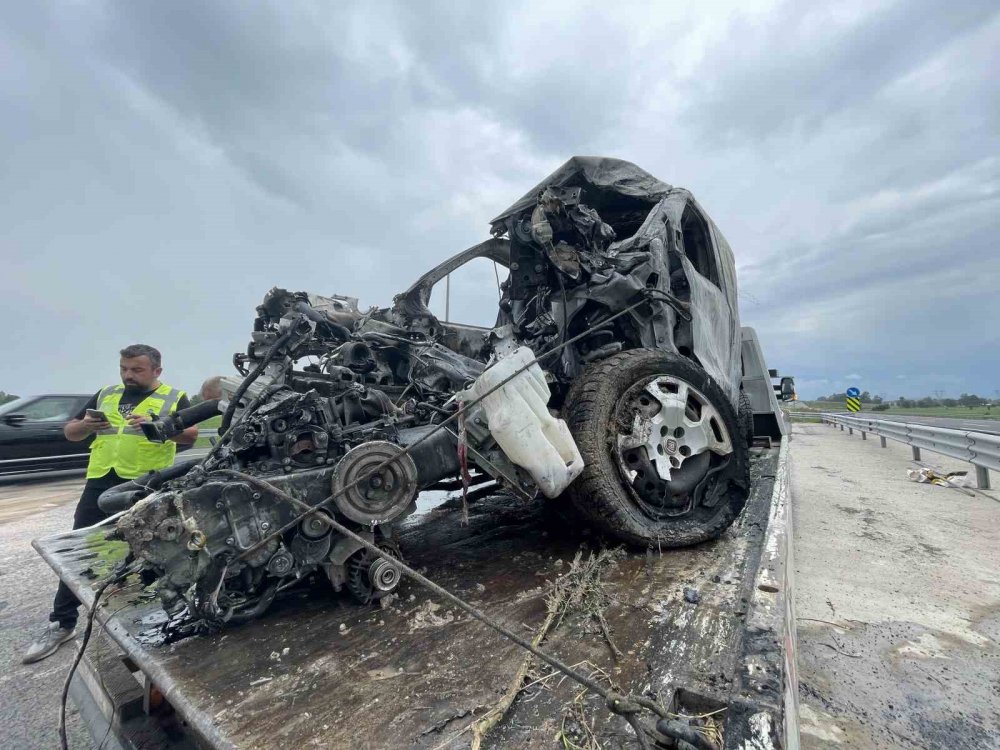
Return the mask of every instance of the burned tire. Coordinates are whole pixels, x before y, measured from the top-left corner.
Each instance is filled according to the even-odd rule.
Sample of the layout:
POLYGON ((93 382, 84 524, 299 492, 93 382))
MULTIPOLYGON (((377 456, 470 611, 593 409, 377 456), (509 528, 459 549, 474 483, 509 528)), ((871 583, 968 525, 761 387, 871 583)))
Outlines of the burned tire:
POLYGON ((745 392, 741 390, 739 394, 739 408, 738 417, 740 432, 743 436, 748 447, 752 447, 754 438, 753 410, 751 401, 745 392))
POLYGON ((628 350, 590 365, 571 388, 563 412, 586 466, 568 490, 571 501, 584 518, 600 529, 628 543, 643 546, 680 547, 715 538, 731 524, 743 508, 750 487, 748 449, 732 403, 703 369, 681 355, 649 349, 628 350))

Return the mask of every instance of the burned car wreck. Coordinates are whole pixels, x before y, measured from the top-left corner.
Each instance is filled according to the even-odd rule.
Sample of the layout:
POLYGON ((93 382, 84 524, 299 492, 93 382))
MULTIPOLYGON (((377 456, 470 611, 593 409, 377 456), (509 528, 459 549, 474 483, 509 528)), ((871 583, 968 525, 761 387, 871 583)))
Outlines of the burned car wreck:
POLYGON ((354 298, 272 289, 258 308, 248 350, 233 357, 241 377, 224 380, 224 400, 206 402, 143 428, 157 441, 222 411, 221 436, 206 458, 176 465, 117 487, 100 498, 106 511, 126 509, 115 529, 168 610, 210 622, 241 622, 261 614, 280 590, 316 572, 366 604, 396 589, 400 576, 395 528, 414 510, 418 492, 431 489, 513 493, 529 501, 565 503, 600 532, 631 545, 663 548, 693 544, 719 535, 740 514, 749 488, 750 409, 741 392, 740 340, 733 257, 725 240, 688 191, 667 185, 627 161, 575 156, 490 223, 492 238, 436 266, 386 307, 362 311, 354 298), (492 329, 441 321, 429 308, 432 287, 473 258, 485 258, 507 271, 492 329), (333 531, 326 519, 335 519, 382 549, 384 557, 333 531))

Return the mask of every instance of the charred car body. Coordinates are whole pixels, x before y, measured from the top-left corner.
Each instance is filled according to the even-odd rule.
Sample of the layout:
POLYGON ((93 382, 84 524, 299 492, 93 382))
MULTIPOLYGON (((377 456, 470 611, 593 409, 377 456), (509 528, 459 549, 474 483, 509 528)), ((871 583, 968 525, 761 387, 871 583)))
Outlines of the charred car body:
POLYGON ((221 438, 206 458, 143 477, 108 492, 100 501, 108 511, 129 507, 116 527, 168 609, 213 622, 247 620, 263 612, 279 590, 318 570, 365 603, 394 590, 399 580, 394 527, 412 511, 421 489, 460 488, 491 482, 528 499, 540 494, 571 504, 586 522, 631 545, 670 547, 696 543, 719 535, 738 516, 750 485, 748 451, 753 416, 741 391, 740 334, 732 253, 721 234, 687 191, 667 185, 632 164, 614 159, 574 157, 492 222, 492 238, 440 264, 395 298, 391 307, 362 311, 354 298, 271 289, 257 310, 250 346, 233 359, 243 378, 228 380, 227 400, 202 404, 149 427, 146 435, 157 440, 224 409, 221 438), (434 284, 476 257, 508 269, 493 329, 453 324, 434 315, 428 306, 434 284), (334 518, 386 551, 382 558, 329 528, 326 518, 334 518), (273 487, 297 500, 291 505, 273 487))

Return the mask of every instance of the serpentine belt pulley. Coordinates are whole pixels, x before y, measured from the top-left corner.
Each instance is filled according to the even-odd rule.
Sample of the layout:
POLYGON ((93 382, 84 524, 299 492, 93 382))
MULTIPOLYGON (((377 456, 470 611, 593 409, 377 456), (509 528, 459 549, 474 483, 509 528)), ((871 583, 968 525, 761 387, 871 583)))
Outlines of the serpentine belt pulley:
POLYGON ((416 464, 409 454, 404 454, 401 446, 385 441, 370 441, 348 451, 337 465, 332 478, 332 492, 338 510, 346 517, 356 522, 367 525, 388 522, 404 512, 414 500, 418 491, 418 477, 416 464), (381 469, 379 465, 396 458, 381 469), (355 486, 350 486, 359 479, 363 480, 355 486))

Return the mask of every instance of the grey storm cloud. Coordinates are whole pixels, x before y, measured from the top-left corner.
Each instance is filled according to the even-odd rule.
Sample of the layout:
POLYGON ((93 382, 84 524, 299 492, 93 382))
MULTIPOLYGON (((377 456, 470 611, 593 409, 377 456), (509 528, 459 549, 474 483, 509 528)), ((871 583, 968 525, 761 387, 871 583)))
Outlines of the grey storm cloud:
POLYGON ((730 29, 731 44, 721 51, 719 76, 709 70, 698 79, 699 98, 687 109, 690 119, 704 130, 726 140, 784 138, 795 130, 809 134, 823 129, 828 118, 853 114, 872 105, 886 88, 922 65, 937 52, 974 31, 996 13, 996 4, 987 0, 944 3, 934 0, 910 0, 884 5, 873 4, 863 17, 839 19, 831 9, 809 3, 781 5, 765 26, 751 19, 736 23, 730 29))
MULTIPOLYGON (((668 182, 691 188, 721 226, 738 256, 743 323, 756 326, 773 366, 798 375, 805 396, 844 388, 848 372, 870 391, 917 396, 935 389, 993 394, 1000 362, 997 232, 1000 227, 999 9, 994 2, 774 2, 698 3, 697 7, 627 3, 226 3, 222 2, 10 3, 0 8, 0 145, 4 150, 0 306, 8 321, 0 341, 7 358, 0 389, 21 393, 61 390, 91 391, 115 378, 117 349, 133 340, 153 343, 165 351, 165 379, 190 389, 215 372, 230 372, 230 353, 244 348, 254 307, 270 285, 360 296, 362 305, 385 304, 425 268, 486 237, 487 221, 571 154, 594 153, 630 159, 668 182)), ((453 316, 472 315, 483 294, 458 282, 453 290, 453 316)))

